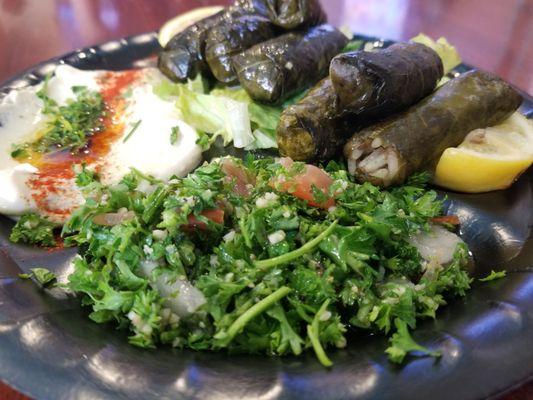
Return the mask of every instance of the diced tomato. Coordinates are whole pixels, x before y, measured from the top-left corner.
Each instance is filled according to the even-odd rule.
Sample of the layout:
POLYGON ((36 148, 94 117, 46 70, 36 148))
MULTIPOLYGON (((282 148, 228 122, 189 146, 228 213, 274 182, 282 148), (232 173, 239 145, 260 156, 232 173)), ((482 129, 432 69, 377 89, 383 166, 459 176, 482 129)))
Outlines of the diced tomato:
POLYGON ((460 221, 458 216, 456 215, 448 215, 444 216, 436 217, 431 218, 431 222, 435 223, 436 224, 445 224, 456 225, 460 225, 460 221))
POLYGON ((231 160, 227 159, 223 159, 221 163, 221 167, 222 171, 226 174, 229 179, 235 183, 234 190, 237 194, 247 197, 250 193, 249 186, 255 184, 255 178, 241 166, 237 165, 236 163, 231 160))
MULTIPOLYGON (((190 232, 196 229, 203 230, 207 229, 207 224, 197 218, 192 214, 188 216, 188 221, 187 225, 182 225, 181 229, 185 231, 190 232)), ((221 225, 224 221, 224 210, 220 209, 211 209, 209 210, 203 210, 200 214, 208 219, 213 222, 221 225)))
MULTIPOLYGON (((319 168, 309 164, 305 164, 305 171, 300 174, 283 179, 278 179, 274 182, 274 186, 280 190, 285 191, 292 194, 298 198, 305 200, 311 206, 327 209, 335 205, 335 200, 329 195, 329 190, 333 180, 326 172, 319 168), (326 200, 322 202, 315 198, 313 191, 313 186, 320 190, 324 195, 326 200)), ((286 168, 288 168, 293 164, 293 160, 285 156, 278 162, 286 168)))

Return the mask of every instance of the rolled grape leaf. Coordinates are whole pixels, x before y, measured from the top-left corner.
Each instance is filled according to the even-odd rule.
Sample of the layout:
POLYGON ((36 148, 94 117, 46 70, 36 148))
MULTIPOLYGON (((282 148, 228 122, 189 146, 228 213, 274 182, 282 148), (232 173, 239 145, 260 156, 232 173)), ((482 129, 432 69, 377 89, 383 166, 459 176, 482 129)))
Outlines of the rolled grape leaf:
POLYGON ((252 99, 262 102, 271 103, 279 102, 296 92, 302 90, 327 75, 330 61, 346 44, 348 40, 346 36, 334 27, 325 24, 302 32, 291 32, 256 45, 232 58, 233 65, 241 86, 245 89, 252 99))
POLYGON ((290 156, 293 160, 329 159, 338 151, 353 132, 357 122, 347 116, 343 118, 338 118, 334 105, 337 100, 330 78, 324 78, 315 86, 298 102, 290 106, 284 110, 277 127, 277 140, 280 153, 285 156, 290 156), (328 132, 332 134, 323 134, 328 132))
POLYGON ((480 71, 471 71, 451 80, 419 103, 405 111, 386 120, 366 128, 354 134, 343 149, 347 159, 349 172, 357 177, 360 182, 366 181, 385 187, 394 184, 401 184, 413 172, 423 169, 433 170, 445 148, 458 146, 470 131, 495 125, 502 121, 518 108, 522 100, 521 96, 508 84, 493 74, 480 71))
POLYGON ((387 48, 372 52, 358 51, 342 54, 333 58, 329 70, 329 83, 321 82, 321 90, 312 90, 298 103, 286 109, 282 115, 277 131, 279 148, 282 154, 301 160, 328 159, 340 151, 344 143, 357 128, 414 104, 432 91, 443 74, 443 67, 438 54, 426 46, 418 43, 397 43, 387 48), (307 143, 302 148, 301 143, 307 143))
POLYGON ((443 66, 440 58, 436 52, 423 44, 402 42, 394 44, 387 48, 374 52, 359 51, 337 55, 332 61, 330 67, 330 76, 338 101, 337 106, 339 110, 357 114, 361 117, 383 116, 407 107, 431 93, 443 74, 443 66))
POLYGON ((268 19, 273 24, 284 29, 302 28, 317 25, 324 22, 326 18, 318 0, 237 0, 232 6, 213 15, 195 23, 173 37, 158 56, 158 67, 170 79, 177 82, 184 82, 188 79, 193 78, 199 73, 211 73, 205 58, 205 50, 207 37, 210 30, 215 27, 223 24, 229 27, 242 15, 258 15, 268 19))
POLYGON ((233 15, 236 11, 223 10, 195 23, 173 37, 158 56, 158 68, 170 79, 176 82, 184 82, 190 78, 194 78, 199 72, 210 72, 204 57, 205 45, 207 35, 210 29, 226 20, 231 19, 233 15))
POLYGON ((267 18, 274 24, 285 29, 293 29, 313 26, 321 24, 326 21, 326 16, 322 9, 318 0, 237 0, 233 6, 245 10, 245 13, 261 15, 267 18))
POLYGON ((211 71, 216 79, 224 83, 230 83, 236 81, 236 77, 231 60, 232 56, 243 51, 256 44, 274 37, 279 32, 275 25, 271 23, 269 19, 255 15, 244 15, 234 19, 227 19, 211 29, 207 35, 205 50, 205 57, 211 71))

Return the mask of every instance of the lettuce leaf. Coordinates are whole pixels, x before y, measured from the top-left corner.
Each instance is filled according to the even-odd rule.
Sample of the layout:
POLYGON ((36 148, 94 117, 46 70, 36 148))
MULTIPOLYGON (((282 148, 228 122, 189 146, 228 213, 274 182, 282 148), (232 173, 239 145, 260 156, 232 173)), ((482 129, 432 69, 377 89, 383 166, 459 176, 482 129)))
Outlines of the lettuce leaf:
POLYGON ((273 107, 257 103, 252 100, 242 87, 224 87, 222 88, 215 88, 210 94, 214 96, 226 97, 247 104, 251 125, 253 132, 254 141, 245 147, 248 150, 256 149, 273 148, 277 148, 276 137, 276 128, 282 112, 282 107, 273 107))
POLYGON ((154 87, 154 93, 165 100, 175 100, 182 120, 198 131, 205 149, 219 136, 223 138, 224 146, 232 142, 234 147, 249 150, 271 148, 277 147, 276 138, 276 128, 282 111, 282 107, 272 107, 255 103, 241 87, 217 87, 207 94, 205 80, 199 76, 183 84, 178 84, 165 80, 154 87))
POLYGON ((180 112, 182 120, 196 129, 211 134, 212 141, 218 136, 222 137, 225 145, 233 141, 235 147, 241 148, 250 145, 254 140, 251 129, 250 122, 250 118, 247 104, 227 97, 217 96, 195 92, 181 85, 179 96, 177 96, 176 105, 180 112))
POLYGON ((259 129, 253 130, 254 141, 249 145, 245 147, 245 150, 264 149, 273 148, 277 148, 277 145, 275 133, 269 132, 265 130, 265 132, 259 129))
POLYGON ((206 91, 207 84, 200 74, 194 79, 190 80, 186 83, 182 84, 177 84, 167 79, 164 79, 153 88, 153 92, 159 97, 164 100, 171 100, 175 96, 179 96, 183 87, 191 91, 198 93, 205 93, 206 91))

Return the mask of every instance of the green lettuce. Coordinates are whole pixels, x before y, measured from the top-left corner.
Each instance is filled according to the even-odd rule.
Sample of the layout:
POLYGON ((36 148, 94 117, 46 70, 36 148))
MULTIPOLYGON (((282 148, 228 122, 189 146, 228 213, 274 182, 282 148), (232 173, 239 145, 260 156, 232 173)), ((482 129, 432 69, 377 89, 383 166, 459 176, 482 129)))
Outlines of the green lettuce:
MULTIPOLYGON (((165 100, 175 100, 182 119, 198 131, 210 135, 206 148, 220 135, 225 145, 231 143, 238 148, 244 148, 248 150, 277 147, 276 140, 276 128, 282 111, 282 107, 272 107, 255 103, 241 87, 217 87, 207 94, 205 90, 206 85, 203 79, 199 77, 184 84, 175 84, 165 80, 154 88, 154 93, 165 100)), ((205 134, 200 136, 205 138, 205 134)))
POLYGON ((204 94, 192 91, 185 87, 181 87, 181 94, 177 97, 176 104, 181 114, 182 120, 196 129, 211 134, 212 141, 218 136, 222 137, 226 145, 233 141, 234 146, 240 148, 247 147, 255 140, 252 133, 251 127, 250 116, 247 104, 224 96, 217 96, 209 94, 204 94))
POLYGON ((249 114, 250 124, 252 130, 253 142, 244 147, 248 150, 266 148, 273 148, 277 147, 276 138, 276 128, 282 112, 282 107, 274 107, 260 104, 253 101, 242 87, 224 88, 216 88, 211 91, 210 95, 219 97, 232 99, 239 102, 247 105, 249 114))

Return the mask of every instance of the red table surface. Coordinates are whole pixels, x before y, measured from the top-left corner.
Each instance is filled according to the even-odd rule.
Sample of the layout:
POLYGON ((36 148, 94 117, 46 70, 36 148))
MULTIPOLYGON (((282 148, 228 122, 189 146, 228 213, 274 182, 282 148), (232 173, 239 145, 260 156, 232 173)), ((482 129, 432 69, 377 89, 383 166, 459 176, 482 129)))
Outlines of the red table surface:
MULTIPOLYGON (((346 26, 354 32, 398 40, 407 39, 423 32, 433 37, 445 36, 458 50, 465 62, 486 70, 494 72, 528 93, 533 95, 533 0, 321 0, 330 22, 337 26, 346 26)), ((223 0, 0 0, 0 83, 21 71, 37 63, 79 48, 138 33, 158 29, 162 23, 173 16, 198 6, 231 3, 223 0)), ((533 380, 501 397, 502 400, 533 399, 533 380)), ((0 400, 23 400, 28 398, 0 383, 0 400)))

